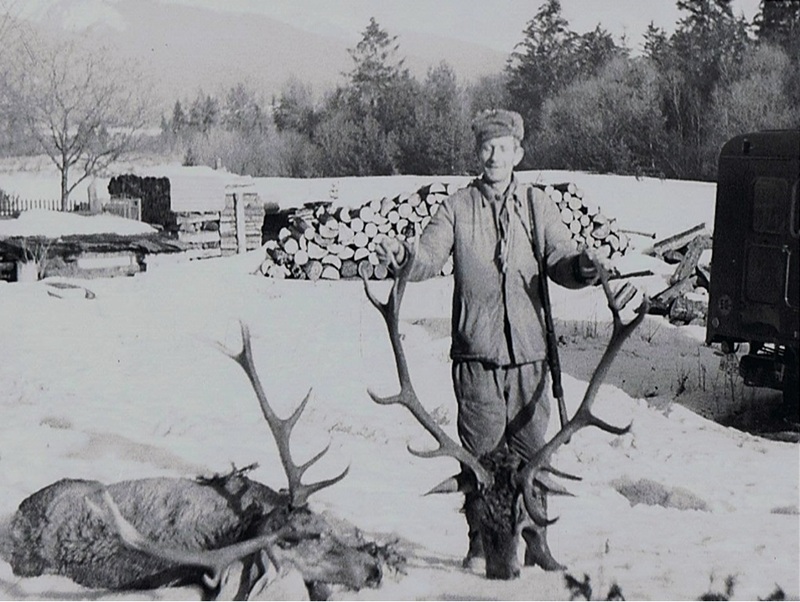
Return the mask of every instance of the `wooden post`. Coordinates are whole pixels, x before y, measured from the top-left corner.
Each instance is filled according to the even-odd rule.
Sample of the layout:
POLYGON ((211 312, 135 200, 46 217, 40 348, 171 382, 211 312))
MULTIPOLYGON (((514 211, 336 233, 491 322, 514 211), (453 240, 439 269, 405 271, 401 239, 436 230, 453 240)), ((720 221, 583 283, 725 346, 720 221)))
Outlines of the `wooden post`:
POLYGON ((246 253, 246 228, 244 202, 244 195, 234 192, 233 195, 235 216, 237 247, 237 253, 242 254, 246 253))

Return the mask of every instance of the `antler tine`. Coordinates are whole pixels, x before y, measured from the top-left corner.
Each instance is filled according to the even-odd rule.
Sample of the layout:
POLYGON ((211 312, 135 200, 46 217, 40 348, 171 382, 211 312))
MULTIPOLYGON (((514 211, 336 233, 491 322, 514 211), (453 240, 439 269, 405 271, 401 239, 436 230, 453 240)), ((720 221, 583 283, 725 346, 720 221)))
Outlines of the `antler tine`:
POLYGON ((582 401, 574 416, 533 456, 520 472, 524 501, 529 514, 537 523, 542 525, 551 523, 535 503, 534 482, 545 489, 554 493, 569 494, 567 490, 552 481, 545 473, 578 480, 579 478, 557 470, 550 465, 551 456, 561 445, 570 440, 573 434, 584 427, 593 426, 610 433, 620 435, 628 432, 631 425, 620 427, 613 426, 594 415, 591 410, 598 391, 608 372, 613 361, 625 340, 636 329, 646 316, 650 301, 645 297, 636 312, 636 316, 628 323, 623 322, 620 315, 620 310, 632 297, 636 290, 627 282, 617 294, 612 291, 606 269, 596 261, 595 265, 613 317, 613 325, 612 334, 607 347, 589 382, 582 401))
POLYGON ((124 517, 107 489, 101 493, 106 512, 96 505, 87 497, 86 501, 92 510, 102 515, 110 516, 112 524, 124 545, 158 559, 181 566, 192 566, 201 568, 207 571, 204 577, 205 584, 211 588, 216 588, 219 584, 225 569, 235 562, 263 549, 267 550, 268 556, 275 562, 271 549, 275 542, 282 534, 283 530, 259 536, 218 549, 208 550, 190 550, 171 547, 151 541, 142 534, 124 517))
POLYGON ((300 465, 295 464, 291 456, 290 443, 291 432, 309 401, 311 389, 306 395, 301 403, 287 419, 279 418, 270 405, 256 371, 252 351, 249 329, 245 324, 240 322, 242 341, 242 350, 235 354, 223 348, 224 352, 234 359, 244 370, 250 381, 258 399, 264 416, 276 441, 281 461, 288 480, 288 487, 293 506, 298 507, 305 505, 310 495, 319 490, 334 484, 344 478, 349 470, 349 466, 336 477, 311 484, 302 484, 302 478, 307 469, 319 460, 328 451, 329 445, 305 463, 300 465))
POLYGON ((438 444, 436 449, 425 451, 415 450, 408 446, 409 452, 416 456, 426 458, 444 456, 453 457, 473 470, 480 487, 489 487, 492 482, 492 476, 480 463, 477 458, 445 433, 420 402, 412 385, 408 366, 399 331, 399 312, 414 254, 410 254, 408 262, 396 276, 386 303, 380 302, 370 290, 367 279, 362 276, 365 292, 371 303, 379 310, 385 321, 394 355, 401 389, 398 394, 383 398, 368 389, 368 393, 375 402, 381 405, 399 404, 407 408, 418 422, 432 435, 438 444))

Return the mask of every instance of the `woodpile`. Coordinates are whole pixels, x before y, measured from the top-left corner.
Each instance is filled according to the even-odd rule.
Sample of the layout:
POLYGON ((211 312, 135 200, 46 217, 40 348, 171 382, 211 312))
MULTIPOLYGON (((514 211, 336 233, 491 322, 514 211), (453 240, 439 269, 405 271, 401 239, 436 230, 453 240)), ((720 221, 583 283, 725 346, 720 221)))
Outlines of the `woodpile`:
POLYGON ((192 255, 195 259, 221 256, 221 241, 220 212, 183 212, 175 214, 177 239, 193 251, 192 255))
POLYGON ((123 174, 111 178, 108 187, 108 192, 112 198, 137 198, 141 200, 141 220, 146 223, 157 225, 168 231, 172 230, 175 226, 175 219, 171 209, 170 182, 167 177, 143 177, 132 174, 123 174))
POLYGON ((262 244, 262 230, 265 219, 266 210, 257 193, 253 192, 232 192, 225 195, 225 206, 219 215, 218 227, 220 239, 221 252, 223 256, 237 254, 242 247, 247 251, 259 248, 262 244), (239 231, 236 223, 244 223, 244 231, 239 231))
MULTIPOLYGON (((458 189, 457 185, 436 182, 425 186, 413 193, 372 200, 355 209, 344 207, 333 208, 330 201, 309 202, 299 208, 280 212, 265 223, 265 231, 273 232, 267 242, 268 257, 260 271, 270 277, 315 280, 321 279, 334 280, 356 278, 363 274, 368 279, 381 280, 389 276, 388 268, 379 262, 374 246, 384 236, 410 241, 420 234, 445 199, 458 189)), ((537 184, 559 208, 562 219, 578 244, 596 249, 608 257, 621 256, 629 247, 628 237, 614 227, 614 221, 603 215, 598 206, 585 199, 582 190, 572 183, 545 185, 537 184)), ((442 269, 442 276, 452 275, 453 265, 451 257, 442 269)))
MULTIPOLYGON (((412 241, 428 223, 446 197, 455 191, 457 187, 442 183, 435 183, 425 186, 413 193, 371 200, 357 208, 333 207, 330 201, 309 202, 300 208, 281 213, 274 218, 286 224, 280 228, 276 237, 267 242, 268 258, 261 271, 267 276, 314 280, 322 279, 333 280, 358 278, 362 275, 368 279, 385 279, 389 276, 387 267, 379 262, 375 245, 385 236, 404 241, 412 241)), ((452 261, 448 260, 442 271, 443 276, 452 273, 452 261)))
POLYGON ((609 258, 615 258, 624 254, 629 249, 629 239, 625 233, 616 228, 614 219, 607 218, 601 211, 599 206, 586 198, 583 190, 578 187, 573 183, 563 183, 553 185, 533 184, 544 191, 550 199, 554 201, 559 209, 562 220, 572 233, 572 237, 579 245, 594 249, 609 258))
POLYGON ((223 186, 216 182, 218 189, 212 188, 209 192, 207 179, 186 177, 178 181, 181 186, 174 185, 167 177, 143 177, 131 174, 113 177, 108 185, 112 200, 127 198, 141 198, 141 220, 159 227, 166 233, 183 243, 186 249, 185 256, 194 259, 224 256, 257 249, 262 245, 262 230, 266 210, 257 193, 247 186, 223 186), (172 196, 183 189, 183 196, 177 204, 172 196))
MULTIPOLYGON (((261 269, 263 274, 271 277, 316 280, 321 279, 333 280, 358 278, 362 275, 369 279, 381 280, 389 276, 387 267, 379 262, 375 245, 384 236, 410 242, 422 232, 445 198, 457 190, 457 184, 431 183, 412 193, 368 201, 358 208, 333 207, 331 201, 317 201, 267 217, 263 231, 274 233, 266 240, 268 256, 261 269)), ((585 200, 583 192, 571 183, 544 186, 538 184, 558 206, 564 221, 577 243, 597 249, 610 257, 622 255, 629 247, 627 236, 615 229, 613 221, 605 217, 597 206, 585 200)), ((454 271, 451 257, 441 271, 441 275, 450 275, 454 271)))
POLYGON ((646 253, 677 266, 669 279, 667 287, 652 298, 650 313, 668 317, 671 322, 677 324, 687 324, 704 325, 708 310, 708 295, 711 277, 709 261, 701 261, 705 251, 712 249, 712 237, 705 229, 705 224, 701 223, 689 229, 654 244, 646 253))

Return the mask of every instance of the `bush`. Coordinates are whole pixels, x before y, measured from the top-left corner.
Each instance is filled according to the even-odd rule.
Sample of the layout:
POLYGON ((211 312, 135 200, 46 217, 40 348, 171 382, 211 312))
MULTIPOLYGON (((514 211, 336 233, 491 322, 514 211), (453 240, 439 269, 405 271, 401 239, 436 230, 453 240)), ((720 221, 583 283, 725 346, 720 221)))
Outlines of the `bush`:
POLYGON ((608 173, 630 174, 651 171, 655 166, 655 151, 660 146, 659 135, 664 125, 660 112, 656 75, 646 62, 617 59, 606 66, 598 76, 580 79, 544 103, 541 129, 530 152, 541 167, 587 170, 608 173))

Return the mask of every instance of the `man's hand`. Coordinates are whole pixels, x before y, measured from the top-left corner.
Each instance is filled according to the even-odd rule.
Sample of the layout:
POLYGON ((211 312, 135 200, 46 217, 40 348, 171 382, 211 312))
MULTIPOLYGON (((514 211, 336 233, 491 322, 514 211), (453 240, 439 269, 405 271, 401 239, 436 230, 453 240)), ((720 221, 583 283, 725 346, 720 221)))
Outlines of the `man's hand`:
POLYGON ((597 284, 599 281, 599 273, 598 266, 604 268, 609 274, 613 272, 614 268, 609 259, 598 253, 593 249, 584 249, 578 257, 578 268, 581 278, 588 284, 597 284))
POLYGON ((380 262, 388 266, 390 270, 393 274, 397 274, 401 269, 402 265, 406 259, 406 250, 404 245, 397 239, 384 236, 381 240, 377 242, 375 249, 377 255, 380 262))

